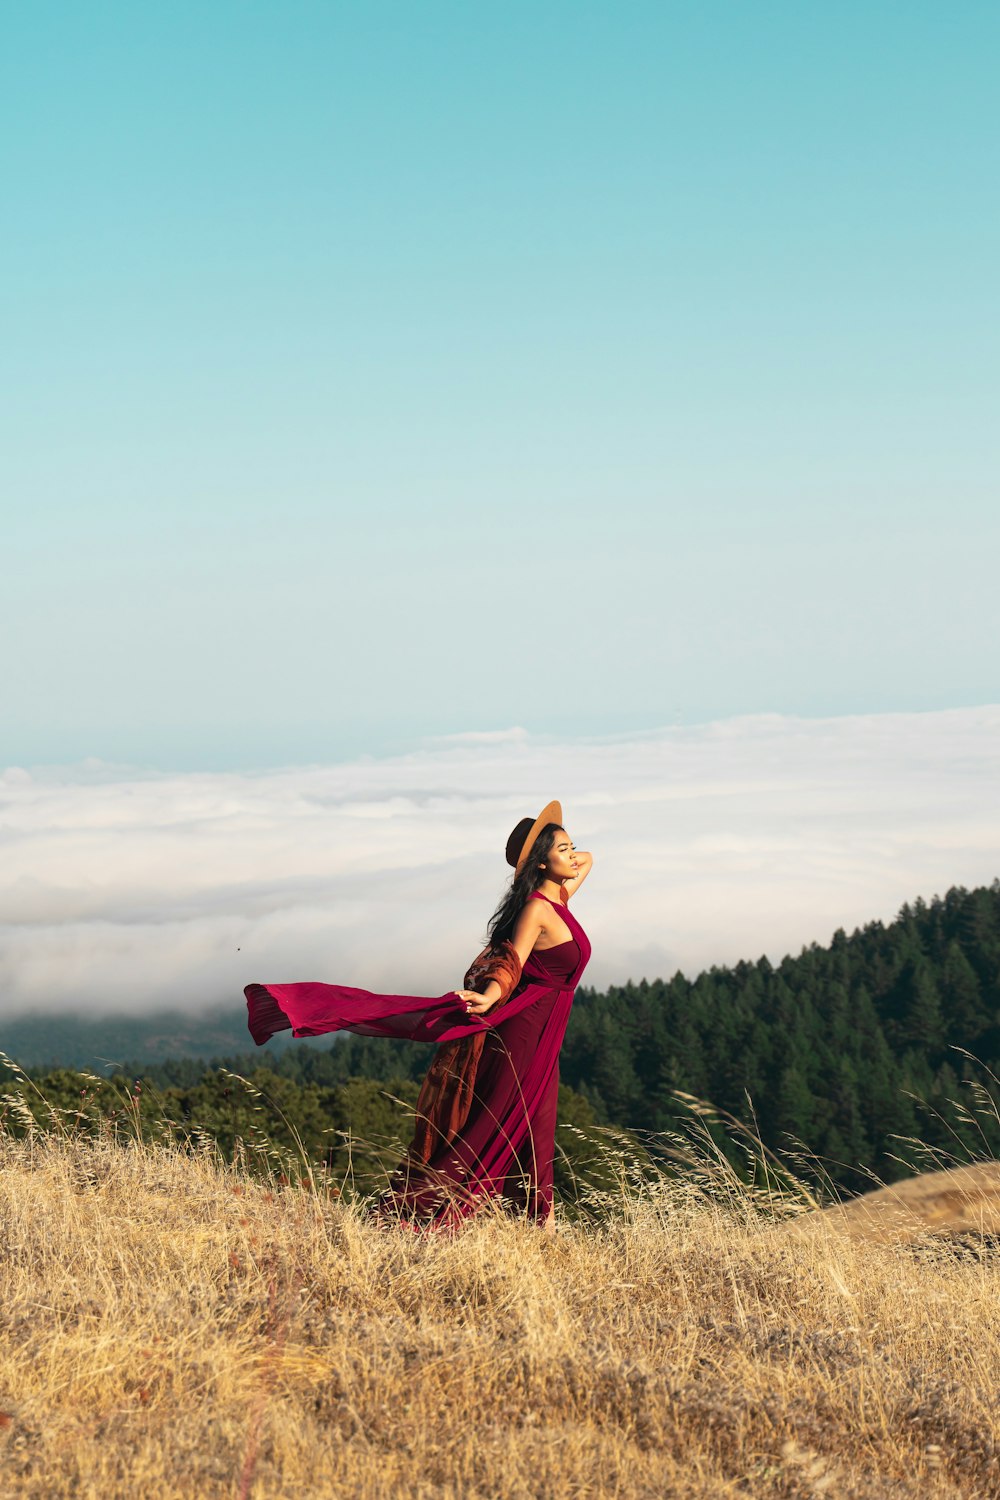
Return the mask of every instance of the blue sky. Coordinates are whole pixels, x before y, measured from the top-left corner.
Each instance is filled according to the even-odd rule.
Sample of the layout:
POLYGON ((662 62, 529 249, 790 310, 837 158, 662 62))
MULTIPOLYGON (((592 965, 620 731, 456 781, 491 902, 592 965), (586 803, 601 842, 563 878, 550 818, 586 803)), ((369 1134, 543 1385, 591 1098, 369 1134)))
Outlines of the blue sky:
POLYGON ((956 708, 996 702, 998 312, 1000 122, 995 83, 1000 14, 994 5, 363 4, 42 4, 6 8, 0 34, 0 155, 3 185, 0 493, 4 509, 2 764, 66 763, 90 757, 183 771, 252 768, 396 753, 439 736, 516 727, 561 738, 631 732, 763 712, 812 717, 956 708))

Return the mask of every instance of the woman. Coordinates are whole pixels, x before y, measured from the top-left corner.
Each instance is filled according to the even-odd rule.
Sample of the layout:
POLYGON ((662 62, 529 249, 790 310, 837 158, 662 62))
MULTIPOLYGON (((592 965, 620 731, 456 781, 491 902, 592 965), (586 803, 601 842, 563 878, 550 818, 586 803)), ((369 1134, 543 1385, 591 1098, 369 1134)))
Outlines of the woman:
POLYGON ((344 1029, 365 1035, 392 1036, 440 1044, 418 1099, 414 1141, 372 1213, 378 1224, 392 1218, 414 1229, 454 1229, 490 1200, 522 1210, 549 1233, 554 1232, 553 1165, 560 1050, 576 986, 591 955, 590 941, 566 904, 593 866, 590 853, 576 851, 562 824, 561 804, 554 800, 534 819, 524 818, 507 839, 506 860, 515 868, 510 887, 490 921, 488 945, 465 974, 466 987, 437 997, 388 995, 318 982, 246 986, 250 1032, 260 1046, 277 1030, 290 1027, 297 1037, 344 1029))

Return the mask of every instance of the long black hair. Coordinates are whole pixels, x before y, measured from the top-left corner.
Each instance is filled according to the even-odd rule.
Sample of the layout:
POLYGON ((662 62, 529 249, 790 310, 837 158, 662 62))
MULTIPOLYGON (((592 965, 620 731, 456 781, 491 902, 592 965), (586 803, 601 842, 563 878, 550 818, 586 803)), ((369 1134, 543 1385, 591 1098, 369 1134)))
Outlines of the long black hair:
POLYGON ((490 948, 497 949, 501 943, 511 939, 520 913, 527 900, 547 877, 539 867, 547 859, 557 834, 565 831, 560 824, 550 823, 543 827, 531 847, 530 853, 519 871, 512 876, 510 884, 489 922, 487 943, 490 948))

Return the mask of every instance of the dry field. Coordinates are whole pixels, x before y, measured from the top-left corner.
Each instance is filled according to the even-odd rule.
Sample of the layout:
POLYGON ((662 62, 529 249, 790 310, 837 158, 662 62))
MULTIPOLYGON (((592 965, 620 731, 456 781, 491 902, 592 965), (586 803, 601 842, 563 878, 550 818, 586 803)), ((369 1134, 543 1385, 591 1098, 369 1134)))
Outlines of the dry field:
POLYGON ((834 1213, 808 1215, 751 1193, 711 1192, 691 1180, 626 1185, 594 1223, 562 1224, 554 1239, 508 1218, 480 1220, 449 1240, 374 1229, 320 1180, 271 1187, 202 1151, 39 1134, 22 1141, 0 1134, 0 1495, 46 1497, 477 1497, 920 1497, 1000 1497, 1000 1279, 988 1242, 966 1218, 961 1241, 847 1232, 834 1213))

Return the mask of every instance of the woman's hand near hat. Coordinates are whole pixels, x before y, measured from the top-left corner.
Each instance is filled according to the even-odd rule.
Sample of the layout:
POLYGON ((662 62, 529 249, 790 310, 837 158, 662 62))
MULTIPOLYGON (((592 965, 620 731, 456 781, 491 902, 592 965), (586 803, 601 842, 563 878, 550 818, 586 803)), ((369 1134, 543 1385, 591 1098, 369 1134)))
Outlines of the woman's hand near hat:
POLYGON ((455 994, 460 997, 464 1007, 470 1014, 477 1015, 483 1014, 491 1008, 499 998, 501 992, 500 987, 495 980, 489 980, 485 993, 469 990, 454 990, 455 994))

